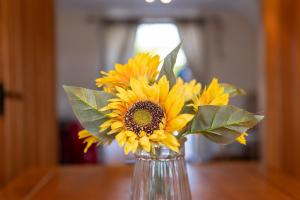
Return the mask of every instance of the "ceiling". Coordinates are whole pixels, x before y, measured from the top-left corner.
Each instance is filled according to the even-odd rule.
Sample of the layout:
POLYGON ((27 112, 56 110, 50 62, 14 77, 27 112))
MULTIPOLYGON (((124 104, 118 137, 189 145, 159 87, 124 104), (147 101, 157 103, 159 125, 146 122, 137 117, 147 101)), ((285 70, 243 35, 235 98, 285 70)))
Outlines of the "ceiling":
POLYGON ((163 4, 158 0, 153 3, 147 3, 143 0, 57 0, 57 6, 61 8, 71 7, 75 7, 84 9, 97 14, 109 17, 118 18, 143 17, 187 17, 192 18, 200 16, 204 14, 215 14, 219 12, 234 12, 243 15, 253 21, 257 20, 259 16, 259 5, 258 0, 174 0, 169 4, 163 4))

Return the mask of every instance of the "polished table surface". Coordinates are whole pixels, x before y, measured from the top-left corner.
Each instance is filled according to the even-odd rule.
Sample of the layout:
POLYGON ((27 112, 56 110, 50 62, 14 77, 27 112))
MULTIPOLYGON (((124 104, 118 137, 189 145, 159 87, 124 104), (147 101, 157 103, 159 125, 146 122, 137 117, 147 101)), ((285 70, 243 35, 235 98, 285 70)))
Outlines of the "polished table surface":
MULTIPOLYGON (((0 199, 7 200, 13 199, 38 200, 117 200, 128 199, 130 188, 130 183, 133 167, 129 165, 123 166, 67 166, 48 169, 33 169, 29 170, 8 184, 0 193, 0 199)), ((292 177, 288 177, 274 172, 263 173, 263 172, 257 163, 231 162, 225 163, 218 163, 199 165, 188 165, 188 171, 192 195, 194 200, 266 200, 274 200, 300 199, 300 183, 292 177)))

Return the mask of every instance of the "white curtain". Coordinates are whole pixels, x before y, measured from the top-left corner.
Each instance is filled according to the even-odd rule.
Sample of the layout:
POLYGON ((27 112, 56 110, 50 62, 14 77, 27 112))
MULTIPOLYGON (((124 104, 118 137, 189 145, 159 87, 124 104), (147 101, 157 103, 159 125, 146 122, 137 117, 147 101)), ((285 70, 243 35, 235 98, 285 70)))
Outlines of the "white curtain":
POLYGON ((183 22, 177 24, 181 38, 183 39, 183 48, 186 54, 187 58, 188 67, 192 70, 194 77, 198 80, 202 82, 206 80, 202 80, 206 78, 207 78, 207 65, 206 67, 207 62, 206 33, 205 27, 203 23, 195 22, 183 22))
MULTIPOLYGON (((100 65, 99 70, 103 70, 107 71, 113 69, 116 62, 122 64, 126 63, 128 58, 134 54, 134 43, 138 24, 133 22, 104 22, 106 23, 101 23, 99 28, 100 32, 100 48, 101 52, 100 59, 101 67, 100 65)), ((128 157, 124 156, 123 149, 118 146, 117 142, 114 141, 112 144, 101 149, 98 155, 101 157, 103 156, 105 158, 98 158, 108 164, 117 164, 121 163, 128 162, 128 157)))
POLYGON ((133 22, 106 22, 100 24, 100 39, 101 57, 102 69, 109 70, 113 68, 115 63, 122 63, 120 64, 126 63, 128 58, 132 56, 134 52, 134 44, 137 27, 138 24, 133 22))

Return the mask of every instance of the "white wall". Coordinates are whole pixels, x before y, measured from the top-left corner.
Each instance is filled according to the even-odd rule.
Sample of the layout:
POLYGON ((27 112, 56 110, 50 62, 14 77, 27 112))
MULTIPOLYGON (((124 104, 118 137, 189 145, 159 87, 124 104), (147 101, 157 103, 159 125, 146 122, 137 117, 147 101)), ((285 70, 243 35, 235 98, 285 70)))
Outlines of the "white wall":
POLYGON ((250 106, 250 109, 255 109, 256 105, 247 105, 250 98, 257 93, 258 81, 258 74, 261 73, 258 67, 258 55, 259 57, 258 48, 259 48, 258 41, 258 27, 253 24, 243 16, 237 13, 220 13, 217 15, 221 22, 216 26, 213 24, 209 25, 210 41, 213 44, 209 50, 208 57, 209 77, 218 77, 223 82, 230 83, 245 89, 249 95, 244 97, 239 97, 232 99, 232 103, 245 108, 245 106, 250 106))
POLYGON ((98 34, 97 25, 92 23, 88 23, 87 19, 88 15, 83 9, 76 9, 58 8, 56 12, 56 36, 57 42, 56 46, 57 52, 57 91, 58 113, 60 119, 74 119, 74 115, 67 100, 67 97, 62 88, 62 84, 94 88, 95 86, 95 79, 98 75, 97 67, 99 64, 100 52, 98 40, 98 34))
POLYGON ((257 70, 257 61, 258 57, 257 52, 257 39, 256 28, 250 24, 241 17, 233 15, 224 14, 218 17, 221 18, 221 22, 220 28, 215 29, 217 36, 212 35, 211 39, 217 39, 217 41, 210 41, 216 43, 211 49, 209 61, 211 75, 219 76, 223 81, 230 81, 238 84, 242 87, 248 90, 252 90, 255 86, 257 79, 256 80, 257 70))

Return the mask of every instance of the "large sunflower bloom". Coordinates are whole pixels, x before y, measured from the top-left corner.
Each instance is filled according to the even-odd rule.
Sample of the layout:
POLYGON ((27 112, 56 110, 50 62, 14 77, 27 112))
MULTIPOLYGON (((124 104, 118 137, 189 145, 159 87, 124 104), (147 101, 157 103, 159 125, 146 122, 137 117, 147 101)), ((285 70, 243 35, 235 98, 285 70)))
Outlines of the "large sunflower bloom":
POLYGON ((154 144, 164 145, 177 153, 180 145, 173 133, 176 131, 180 131, 194 116, 190 114, 182 114, 180 113, 184 105, 185 99, 182 94, 184 89, 181 84, 175 84, 170 90, 168 81, 164 75, 158 82, 151 85, 144 79, 130 79, 130 89, 124 89, 120 87, 116 87, 117 92, 116 94, 117 98, 111 99, 109 104, 100 110, 103 111, 109 111, 107 115, 110 119, 102 124, 100 127, 100 132, 109 128, 110 130, 107 134, 115 134, 115 137, 119 145, 124 147, 125 155, 130 152, 134 152, 139 148, 149 152, 150 152, 154 144))
POLYGON ((118 86, 124 88, 128 88, 130 85, 130 78, 138 78, 142 77, 148 79, 146 80, 153 83, 158 73, 158 69, 160 58, 158 55, 152 56, 147 53, 141 53, 132 58, 129 59, 127 64, 122 65, 122 64, 115 64, 115 70, 110 70, 108 73, 103 71, 99 72, 104 76, 100 78, 96 79, 96 84, 99 88, 103 86, 105 91, 111 92, 115 92, 115 87, 118 86))

